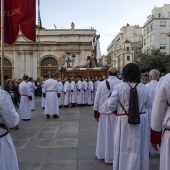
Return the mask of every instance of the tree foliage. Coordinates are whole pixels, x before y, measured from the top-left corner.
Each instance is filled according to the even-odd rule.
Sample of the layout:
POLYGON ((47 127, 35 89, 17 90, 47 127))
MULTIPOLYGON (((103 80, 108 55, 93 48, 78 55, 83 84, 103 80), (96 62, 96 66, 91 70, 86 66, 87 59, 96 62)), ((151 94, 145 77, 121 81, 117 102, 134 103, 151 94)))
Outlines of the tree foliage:
POLYGON ((137 62, 137 63, 140 68, 142 72, 148 72, 152 69, 158 69, 161 73, 165 73, 170 72, 170 55, 166 55, 165 53, 160 52, 160 49, 151 49, 151 50, 146 52, 139 55, 140 59, 141 60, 137 62))

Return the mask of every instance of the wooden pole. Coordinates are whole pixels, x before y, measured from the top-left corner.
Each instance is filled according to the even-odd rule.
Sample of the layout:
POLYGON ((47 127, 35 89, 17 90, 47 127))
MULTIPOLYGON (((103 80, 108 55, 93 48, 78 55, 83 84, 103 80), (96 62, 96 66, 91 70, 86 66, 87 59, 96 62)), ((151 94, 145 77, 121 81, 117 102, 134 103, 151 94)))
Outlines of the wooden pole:
POLYGON ((4 0, 1 0, 1 89, 4 89, 4 0))

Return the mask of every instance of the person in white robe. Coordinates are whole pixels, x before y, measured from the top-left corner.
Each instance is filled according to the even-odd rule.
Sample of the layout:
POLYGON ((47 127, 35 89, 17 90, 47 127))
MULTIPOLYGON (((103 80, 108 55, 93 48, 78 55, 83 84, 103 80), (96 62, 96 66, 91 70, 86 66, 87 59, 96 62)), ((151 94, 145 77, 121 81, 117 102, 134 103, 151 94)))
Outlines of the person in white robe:
POLYGON ((34 98, 35 89, 37 89, 37 88, 33 82, 35 80, 31 77, 29 77, 29 81, 28 84, 30 89, 31 97, 32 95, 31 106, 31 111, 34 111, 35 109, 35 96, 34 98))
POLYGON ((45 112, 44 112, 48 119, 49 117, 50 119, 50 115, 52 115, 54 119, 55 118, 59 118, 59 107, 58 98, 60 97, 60 93, 58 93, 58 81, 56 80, 54 80, 54 76, 55 75, 51 74, 49 75, 49 79, 45 81, 44 88, 44 94, 43 94, 46 99, 45 102, 45 112))
POLYGON ((88 91, 87 90, 88 84, 85 78, 82 78, 82 84, 83 94, 83 98, 82 103, 83 105, 87 105, 88 95, 88 91))
MULTIPOLYGON (((150 82, 145 85, 147 87, 149 95, 151 99, 152 103, 153 103, 155 95, 158 82, 160 76, 160 72, 156 69, 152 69, 149 73, 149 80, 150 82)), ((149 126, 150 125, 151 117, 152 107, 148 109, 149 122, 149 126)), ((150 147, 150 151, 152 154, 153 150, 152 147, 150 147)), ((150 138, 150 127, 149 127, 148 131, 149 135, 150 138)), ((150 139, 149 142, 150 144, 150 139)))
POLYGON ((64 108, 68 108, 70 103, 70 84, 67 77, 66 76, 63 90, 64 100, 64 108))
POLYGON ((76 84, 74 80, 74 77, 71 77, 70 90, 70 99, 71 107, 75 107, 75 105, 77 102, 77 91, 76 84))
POLYGON ((19 111, 20 119, 25 120, 30 120, 32 116, 31 108, 31 104, 32 96, 30 92, 30 88, 28 84, 29 77, 26 75, 23 76, 23 80, 19 85, 19 92, 21 97, 20 100, 20 104, 19 111))
POLYGON ((158 84, 157 92, 156 92, 152 108, 151 119, 151 146, 152 146, 154 150, 158 151, 159 146, 160 148, 160 169, 158 170, 169 170, 170 168, 170 73, 161 78, 161 80, 158 84))
POLYGON ((111 95, 108 101, 109 110, 112 111, 116 116, 115 124, 114 129, 114 149, 113 166, 113 170, 149 170, 149 144, 148 139, 149 141, 148 131, 149 125, 147 109, 151 107, 151 101, 148 94, 146 86, 144 84, 140 83, 140 79, 141 75, 139 67, 134 63, 128 63, 123 69, 122 74, 124 82, 119 84, 115 86, 111 95), (128 123, 128 117, 122 107, 123 106, 128 113, 129 105, 130 89, 130 85, 133 87, 138 83, 137 87, 136 87, 138 95, 138 101, 140 117, 140 124, 136 124, 136 125, 128 123), (117 113, 113 112, 117 111, 117 113), (120 102, 122 105, 121 107, 120 102))
POLYGON ((98 159, 104 159, 105 163, 113 163, 113 147, 114 131, 115 115, 109 110, 108 105, 108 98, 112 91, 114 86, 120 83, 123 83, 115 76, 117 75, 117 71, 116 68, 112 67, 110 67, 107 74, 108 74, 108 78, 107 80, 109 84, 110 88, 110 91, 108 88, 106 82, 106 80, 101 82, 98 86, 94 103, 94 108, 93 106, 94 112, 94 116, 97 122, 99 122, 98 125, 97 139, 96 150, 96 155, 98 159))
POLYGON ((17 113, 15 108, 12 102, 10 95, 6 91, 2 90, 0 90, 0 170, 19 170, 17 157, 13 141, 9 133, 8 128, 11 128, 16 126, 19 122, 19 114, 17 113))
POLYGON ((64 103, 63 94, 63 88, 64 88, 63 84, 60 77, 59 79, 58 77, 58 93, 60 93, 59 102, 59 106, 61 109, 64 103))
POLYGON ((90 76, 88 79, 88 105, 92 106, 94 101, 93 100, 93 89, 94 91, 93 82, 91 80, 90 76))
POLYGON ((44 89, 44 85, 45 81, 42 81, 41 87, 42 89, 42 93, 41 106, 44 110, 45 108, 45 97, 43 97, 44 89))
MULTIPOLYGON (((153 103, 155 95, 158 82, 160 76, 160 72, 156 69, 152 69, 149 73, 149 80, 150 82, 145 85, 147 87, 150 98, 151 96, 152 103, 153 103)), ((151 118, 151 113, 152 109, 151 107, 149 110, 149 122, 151 118)))
POLYGON ((94 102, 95 100, 95 99, 97 88, 100 82, 97 76, 95 77, 94 88, 94 102))
POLYGON ((76 78, 78 79, 77 86, 77 106, 80 106, 78 107, 82 106, 83 102, 83 90, 84 92, 83 87, 83 83, 80 78, 81 77, 76 78))

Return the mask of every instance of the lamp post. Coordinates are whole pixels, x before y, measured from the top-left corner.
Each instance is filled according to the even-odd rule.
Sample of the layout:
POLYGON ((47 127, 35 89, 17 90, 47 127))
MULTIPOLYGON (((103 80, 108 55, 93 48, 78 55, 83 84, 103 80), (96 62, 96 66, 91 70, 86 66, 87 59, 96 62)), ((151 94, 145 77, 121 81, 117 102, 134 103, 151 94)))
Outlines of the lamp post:
POLYGON ((67 63, 67 68, 71 68, 70 62, 71 64, 72 62, 72 67, 73 69, 75 58, 76 58, 75 54, 72 54, 72 55, 70 59, 70 54, 71 54, 68 50, 66 53, 68 56, 68 57, 65 62, 67 63))

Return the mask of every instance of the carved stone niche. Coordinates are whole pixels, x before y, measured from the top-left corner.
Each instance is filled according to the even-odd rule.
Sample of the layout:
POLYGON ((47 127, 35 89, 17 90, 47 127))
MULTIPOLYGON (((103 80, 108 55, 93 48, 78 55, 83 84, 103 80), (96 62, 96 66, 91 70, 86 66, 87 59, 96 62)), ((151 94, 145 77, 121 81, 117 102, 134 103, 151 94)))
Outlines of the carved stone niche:
POLYGON ((17 54, 20 55, 33 55, 33 51, 17 51, 17 54))
POLYGON ((23 53, 23 51, 17 51, 18 56, 19 55, 22 55, 23 53))

